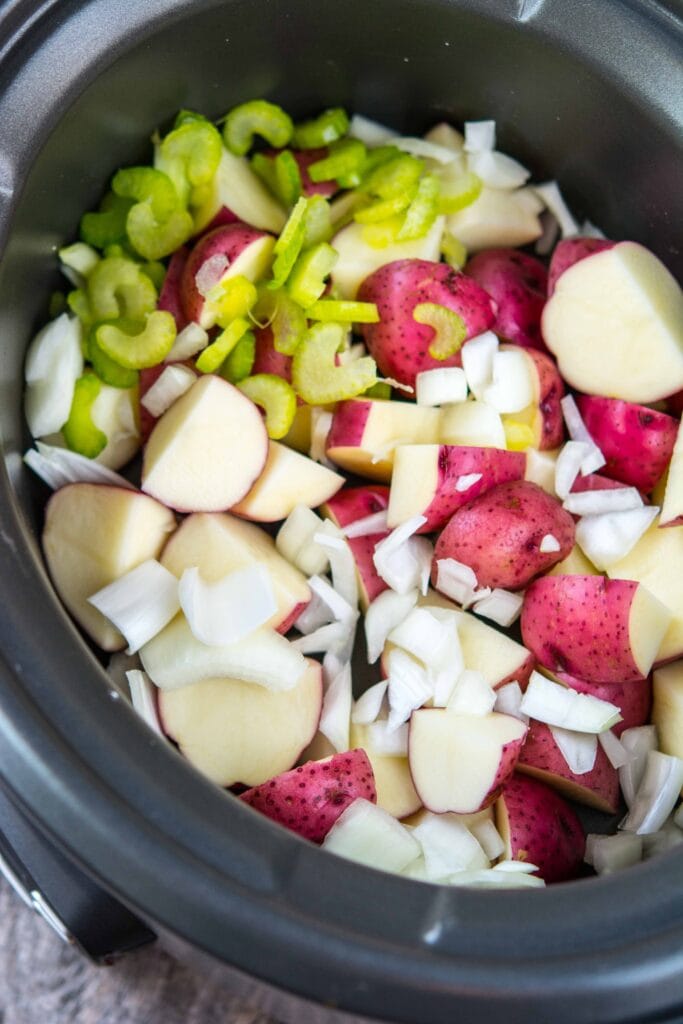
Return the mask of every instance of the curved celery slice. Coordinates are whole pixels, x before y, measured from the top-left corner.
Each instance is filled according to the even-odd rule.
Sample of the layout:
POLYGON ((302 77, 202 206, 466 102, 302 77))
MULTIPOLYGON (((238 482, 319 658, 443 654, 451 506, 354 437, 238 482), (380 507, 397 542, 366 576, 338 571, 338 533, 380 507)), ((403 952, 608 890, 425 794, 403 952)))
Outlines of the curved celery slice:
POLYGON ((222 377, 232 383, 238 383, 250 374, 255 361, 255 337, 252 331, 247 331, 240 339, 224 361, 220 368, 219 372, 222 377))
POLYGON ((295 126, 292 141, 295 147, 303 149, 313 149, 326 146, 340 139, 347 134, 349 127, 349 121, 346 112, 341 108, 332 108, 325 111, 316 118, 299 124, 295 126))
POLYGON ((305 217, 308 201, 305 197, 301 197, 295 205, 281 233, 276 242, 273 250, 275 257, 273 265, 273 278, 268 287, 274 290, 282 287, 289 276, 301 251, 305 238, 305 217))
POLYGON ((309 165, 308 174, 313 182, 346 179, 350 175, 358 175, 358 184, 360 180, 360 175, 366 160, 366 147, 357 139, 344 139, 335 144, 330 148, 329 155, 324 158, 309 165))
POLYGON ((351 398, 361 394, 377 383, 376 364, 372 357, 364 357, 342 366, 335 365, 335 358, 346 342, 346 328, 339 323, 318 323, 311 327, 294 354, 292 362, 292 383, 298 394, 311 405, 320 405, 351 398))
POLYGON ((170 254, 191 236, 194 227, 191 215, 182 207, 174 185, 169 176, 156 168, 142 167, 132 167, 118 171, 112 180, 112 188, 117 195, 136 201, 129 211, 126 222, 126 230, 131 244, 138 253, 148 260, 156 260, 170 254))
POLYGON ((208 122, 208 119, 204 115, 192 110, 183 107, 177 114, 174 120, 173 128, 176 129, 187 123, 204 122, 208 122))
POLYGON ((107 436, 94 425, 92 418, 92 407, 100 392, 101 382, 93 372, 87 372, 76 381, 69 416, 61 431, 69 449, 94 460, 107 445, 107 436))
POLYGON ((275 157, 274 164, 277 194, 286 208, 292 208, 302 194, 302 184, 301 175, 298 164, 291 151, 285 150, 275 157))
POLYGON ((362 170, 362 175, 364 186, 370 174, 377 168, 386 163, 403 155, 402 151, 392 145, 386 145, 373 148, 367 151, 365 161, 362 170))
POLYGON ((364 207, 355 212, 353 216, 354 220, 362 224, 375 224, 383 221, 406 210, 414 198, 415 190, 409 190, 403 194, 387 200, 382 200, 364 207))
POLYGON ((303 247, 308 248, 321 242, 330 240, 333 231, 330 203, 322 195, 312 195, 307 198, 307 205, 305 213, 305 235, 303 247))
POLYGON ((363 393, 364 397, 373 398, 384 400, 390 400, 391 398, 392 390, 390 385, 384 381, 379 381, 363 393))
POLYGON ((233 320, 238 317, 245 317, 256 303, 258 296, 257 287, 243 275, 238 275, 219 282, 209 289, 205 299, 215 314, 215 320, 221 327, 225 327, 233 320))
POLYGON ((184 121, 170 132, 158 146, 155 163, 157 169, 167 174, 172 181, 180 201, 186 205, 191 201, 192 189, 209 183, 215 175, 222 153, 222 140, 219 132, 209 121, 201 119, 192 119, 184 121))
POLYGON ((139 264, 121 257, 112 257, 101 260, 92 270, 87 283, 87 291, 92 320, 111 320, 123 317, 134 320, 144 320, 145 315, 154 309, 157 301, 157 291, 149 278, 143 271, 139 264))
POLYGON ((131 200, 136 203, 145 203, 150 207, 155 218, 163 222, 179 205, 179 200, 173 183, 169 176, 156 168, 137 166, 120 169, 112 178, 112 189, 117 196, 131 200))
POLYGON ((415 189, 424 170, 424 162, 416 157, 404 154, 380 165, 368 175, 363 185, 364 190, 383 199, 391 199, 415 189))
POLYGON ((438 360, 443 360, 457 353, 466 339, 467 335, 467 327, 461 316, 449 308, 433 303, 420 303, 414 307, 413 318, 418 323, 430 326, 434 329, 435 335, 427 350, 431 357, 438 360))
POLYGON ((158 261, 150 261, 140 265, 141 272, 149 278, 157 291, 160 292, 162 286, 166 275, 166 268, 162 262, 158 261))
MULTIPOLYGON (((95 328, 90 333, 86 356, 89 360, 95 373, 100 380, 109 386, 125 390, 132 388, 138 383, 139 373, 135 370, 125 368, 106 354, 97 341, 95 328)), ((143 326, 138 323, 138 327, 143 326)))
POLYGON ((380 318, 376 304, 367 302, 339 300, 321 299, 309 307, 306 314, 309 319, 324 322, 336 321, 346 323, 378 323, 380 318))
POLYGON ((83 215, 80 222, 80 236, 82 241, 98 249, 103 250, 109 245, 117 243, 125 239, 127 216, 133 204, 131 200, 116 195, 111 191, 103 199, 98 212, 88 212, 83 215))
POLYGON ((325 279, 335 265, 338 259, 338 254, 335 249, 326 242, 322 242, 301 254, 289 276, 287 287, 291 298, 305 309, 312 305, 322 294, 325 289, 325 279))
POLYGON ((437 216, 440 187, 438 179, 433 175, 425 175, 420 181, 415 195, 406 212, 404 222, 398 234, 398 241, 411 240, 423 237, 430 230, 437 216))
POLYGON ((469 171, 453 181, 441 179, 441 189, 438 204, 438 213, 453 214, 473 203, 478 197, 482 190, 482 180, 475 174, 469 171))
POLYGON ((293 422, 297 405, 295 392, 289 383, 281 377, 273 374, 262 373, 245 378, 238 383, 238 387, 244 394, 265 411, 265 424, 269 439, 278 440, 287 434, 293 422))
POLYGON ((302 309, 285 291, 278 293, 276 307, 271 324, 274 348, 277 352, 287 355, 292 355, 301 341, 307 329, 306 315, 302 309))
POLYGON ((441 240, 441 252, 447 263, 456 269, 461 269, 465 264, 467 260, 467 252, 466 248, 461 241, 454 236, 450 231, 445 231, 441 240))
POLYGON ((362 237, 365 242, 373 248, 382 249, 396 242, 404 220, 401 215, 396 215, 385 220, 375 224, 367 224, 363 226, 362 233, 362 237))
POLYGON ((154 366, 163 361, 172 348, 177 333, 175 319, 171 313, 164 311, 155 311, 149 314, 141 330, 135 322, 124 319, 114 323, 101 324, 95 331, 96 341, 104 353, 124 368, 136 370, 154 366))
POLYGON ((225 328, 215 341, 204 349, 196 361, 196 368, 202 373, 213 373, 217 371, 239 341, 249 329, 249 322, 242 318, 236 318, 225 328))
POLYGON ((92 324, 93 318, 89 300, 86 291, 82 289, 74 289, 67 294, 66 299, 66 303, 68 307, 78 318, 84 327, 87 328, 92 324))
POLYGON ((223 136, 228 149, 239 157, 245 155, 251 147, 255 135, 259 135, 275 148, 282 148, 290 142, 294 129, 292 120, 281 107, 262 99, 249 101, 234 108, 228 113, 224 123, 223 136))

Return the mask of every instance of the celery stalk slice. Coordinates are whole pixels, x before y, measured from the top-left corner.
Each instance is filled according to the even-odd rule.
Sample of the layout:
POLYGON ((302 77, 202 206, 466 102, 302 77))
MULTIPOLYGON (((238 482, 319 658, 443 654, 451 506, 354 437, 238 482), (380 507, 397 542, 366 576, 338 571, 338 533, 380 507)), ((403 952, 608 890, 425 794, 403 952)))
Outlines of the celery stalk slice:
POLYGON ((307 315, 309 319, 325 322, 334 321, 348 323, 378 323, 380 318, 376 304, 367 302, 324 299, 320 299, 307 309, 307 315))
POLYGON ((249 322, 242 318, 235 318, 222 332, 215 341, 204 349, 196 361, 196 368, 202 373, 213 373, 218 370, 239 341, 249 329, 249 322))
POLYGON ((93 212, 87 212, 82 216, 80 224, 80 236, 82 241, 98 249, 103 250, 109 245, 120 242, 126 238, 126 223, 128 214, 133 204, 130 199, 120 197, 111 192, 103 198, 99 211, 93 212))
POLYGON ((297 405, 295 392, 291 385, 281 377, 273 374, 262 373, 242 379, 238 384, 239 389, 256 404, 265 411, 265 423, 268 436, 275 441, 287 434, 293 422, 297 405))
POLYGON ((447 263, 456 269, 462 269, 467 260, 467 252, 466 248, 461 241, 454 236, 450 231, 446 230, 443 235, 441 241, 441 251, 447 263))
POLYGON ((292 142, 295 147, 303 149, 314 149, 329 145, 346 135, 349 128, 349 121, 346 112, 341 108, 332 108, 325 111, 316 118, 299 124, 295 126, 292 142))
POLYGON ((338 259, 338 254, 335 249, 326 242, 322 242, 301 254, 289 276, 287 287, 292 299, 305 309, 312 305, 322 294, 325 288, 325 279, 332 270, 338 259))
POLYGON ((219 372, 222 377, 232 383, 237 383, 250 375, 255 361, 255 337, 253 331, 247 331, 240 339, 224 361, 220 368, 219 372))
POLYGON ((286 208, 292 208, 302 194, 302 182, 299 167, 291 151, 285 149, 275 157, 274 164, 277 194, 286 208))
POLYGON ((339 366, 335 365, 335 356, 345 346, 346 330, 343 325, 336 323, 318 323, 311 327, 294 354, 292 362, 292 383, 298 394, 311 405, 321 405, 354 397, 364 392, 377 383, 376 364, 372 357, 364 357, 351 363, 339 366))
POLYGON ((262 99, 257 99, 242 104, 232 109, 226 117, 223 130, 223 135, 227 148, 237 156, 244 156, 252 146, 255 135, 259 135, 275 148, 282 148, 288 145, 292 137, 294 127, 291 119, 281 107, 262 99))
POLYGON ((125 319, 112 323, 101 324, 95 331, 96 340, 101 349, 112 359, 124 368, 137 370, 154 366, 163 361, 172 348, 177 332, 173 315, 165 311, 153 311, 148 316, 141 330, 136 330, 136 324, 125 319))
POLYGON ((169 175, 180 201, 186 206, 191 200, 193 189, 208 184, 214 176, 220 162, 222 150, 222 140, 219 132, 209 121, 195 119, 185 121, 173 129, 159 144, 155 160, 155 168, 169 175))
POLYGON ((256 286, 243 275, 238 275, 224 281, 220 281, 209 290, 206 299, 210 306, 215 312, 216 322, 222 327, 226 327, 233 320, 238 317, 246 317, 257 301, 258 293, 256 286))
POLYGON ((400 195, 386 200, 382 200, 363 207, 354 213, 354 220, 362 224, 375 224, 405 211, 414 197, 416 189, 411 189, 400 195))
POLYGON ((454 181, 441 180, 441 189, 438 204, 438 213, 453 214, 470 205, 477 199, 482 190, 482 180, 472 172, 467 172, 454 181))
POLYGON ((292 355, 301 341, 307 329, 306 315, 300 306, 290 298, 288 294, 283 291, 278 294, 275 312, 271 323, 274 347, 277 352, 287 355, 292 355))
POLYGON ((333 229, 330 204, 322 195, 312 195, 307 198, 307 204, 304 221, 305 225, 305 235, 303 248, 308 248, 321 242, 331 240, 333 229))
POLYGON ((350 175, 358 175, 358 184, 360 180, 360 175, 366 159, 366 148, 361 142, 355 139, 344 139, 335 144, 330 148, 329 155, 322 159, 311 164, 308 168, 309 177, 314 182, 345 179, 350 175))
POLYGON ((157 297, 156 289, 149 278, 134 261, 118 257, 110 257, 102 260, 94 267, 89 276, 87 284, 87 293, 93 320, 110 320, 124 317, 135 320, 143 320, 146 314, 155 308, 157 297))
POLYGON ((413 312, 413 318, 418 323, 430 326, 434 329, 435 335, 427 351, 431 357, 438 360, 444 360, 458 352, 467 337, 467 327, 462 317, 447 307, 432 303, 420 303, 415 306, 413 312))
POLYGON ((438 202, 440 191, 439 180, 433 175, 426 175, 421 178, 415 195, 406 212, 404 222, 398 234, 399 241, 421 238, 430 230, 438 214, 438 202))
MULTIPOLYGON (((90 332, 88 343, 88 349, 87 356, 97 377, 104 383, 112 387, 127 390, 136 385, 138 381, 138 371, 125 368, 107 354, 98 343, 96 335, 97 327, 90 332)), ((138 328, 143 326, 139 323, 138 328)))
POLYGON ((269 287, 274 290, 282 287, 287 280, 302 249, 305 238, 305 215, 308 202, 305 197, 301 197, 295 205, 283 229, 274 246, 273 280, 269 283, 269 287))
POLYGON ((369 174, 363 185, 363 190, 384 200, 392 199, 415 189, 424 170, 424 161, 409 155, 401 155, 393 159, 379 165, 369 174))
POLYGON ((107 436, 94 425, 92 418, 92 407, 100 392, 101 382, 93 372, 86 372, 76 382, 69 416, 61 431, 69 449, 94 460, 107 445, 107 436))

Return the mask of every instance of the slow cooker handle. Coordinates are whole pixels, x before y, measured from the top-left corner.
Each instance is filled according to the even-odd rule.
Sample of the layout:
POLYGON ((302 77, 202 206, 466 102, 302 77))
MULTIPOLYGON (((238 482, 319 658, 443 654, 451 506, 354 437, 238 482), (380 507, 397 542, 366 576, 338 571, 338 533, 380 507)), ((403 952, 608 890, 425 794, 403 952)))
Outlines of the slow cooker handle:
POLYGON ((97 963, 109 963, 118 956, 155 940, 155 934, 139 919, 77 868, 32 824, 0 786, 0 871, 24 903, 41 915, 63 941, 73 944, 85 955, 97 963))

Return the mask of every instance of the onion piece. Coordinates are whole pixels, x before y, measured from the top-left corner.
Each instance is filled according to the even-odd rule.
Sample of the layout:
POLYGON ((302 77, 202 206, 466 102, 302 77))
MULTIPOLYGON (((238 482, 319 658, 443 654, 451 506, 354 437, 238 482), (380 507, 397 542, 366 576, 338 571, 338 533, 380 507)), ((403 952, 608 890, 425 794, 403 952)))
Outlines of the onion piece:
POLYGON ((395 729, 409 719, 413 711, 423 706, 432 696, 433 692, 426 670, 409 655, 399 648, 390 650, 387 661, 389 713, 388 730, 395 729))
POLYGON ((619 769, 619 780, 623 796, 628 807, 632 806, 635 796, 644 776, 648 753, 657 749, 657 734, 655 725, 646 725, 625 729, 620 736, 620 742, 630 757, 629 761, 619 769))
POLYGON ((163 362, 169 363, 180 362, 191 358, 206 348, 209 342, 209 335, 198 323, 192 322, 179 332, 171 349, 163 362))
POLYGON ((491 331, 487 331, 465 342, 461 350, 462 365, 468 386, 477 399, 482 400, 486 389, 490 386, 493 380, 494 364, 494 358, 498 352, 499 342, 497 336, 491 331))
POLYGON ((493 820, 489 819, 479 820, 475 819, 469 826, 470 831, 478 841, 489 861, 494 861, 505 852, 505 843, 497 829, 493 820))
POLYGON ((329 557, 327 551, 314 542, 314 537, 323 527, 323 522, 313 510, 303 505, 296 505, 282 525, 275 538, 276 547, 280 554, 306 575, 319 575, 326 572, 329 566, 329 557))
POLYGON ((156 697, 156 689, 146 673, 134 669, 126 672, 133 707, 139 715, 153 731, 162 736, 164 735, 158 715, 156 697))
POLYGON ((387 635, 389 642, 405 651, 423 663, 426 667, 437 668, 441 666, 451 630, 430 612, 430 608, 416 607, 387 635))
POLYGON ((408 742, 409 728, 407 723, 395 728, 390 728, 387 720, 381 719, 370 724, 368 728, 368 740, 373 753, 381 756, 396 757, 408 757, 408 742))
POLYGON ((434 707, 446 707, 450 699, 457 682, 465 667, 464 660, 458 630, 458 619, 456 611, 435 607, 429 607, 430 613, 447 628, 445 645, 440 652, 441 656, 438 663, 428 669, 428 676, 433 689, 432 703, 434 707))
POLYGON ((133 490, 137 489, 129 481, 101 463, 64 448, 49 445, 41 441, 36 441, 36 449, 29 449, 24 456, 24 461, 47 485, 56 490, 70 483, 86 483, 107 484, 133 490))
POLYGON ((182 395, 190 388, 198 377, 190 368, 180 365, 168 365, 141 399, 141 404, 155 417, 159 417, 182 395))
POLYGON ((318 729, 327 738, 338 753, 349 750, 349 737, 352 696, 352 681, 350 664, 346 663, 332 681, 323 698, 323 705, 318 729))
POLYGON ((330 585, 328 581, 319 576, 313 576, 309 578, 308 583, 310 588, 330 610, 335 620, 342 622, 348 622, 354 619, 358 612, 330 585))
POLYGON ((542 539, 539 546, 539 551, 542 553, 554 553, 560 550, 561 546, 556 537, 552 534, 545 534, 542 539))
POLYGON ((76 382, 83 372, 82 329, 79 320, 63 313, 40 330, 30 344, 26 358, 24 373, 27 386, 24 405, 24 410, 31 434, 35 439, 59 432, 69 417, 76 382))
POLYGON ((389 590, 381 593, 369 605, 364 618, 364 624, 367 647, 367 655, 369 664, 375 663, 381 654, 388 635, 410 612, 417 602, 417 590, 410 591, 405 594, 401 594, 389 590))
MULTIPOLYGON (((576 541, 587 557, 599 571, 605 570, 628 554, 657 517, 660 510, 657 506, 642 506, 629 510, 608 514, 584 516, 576 526, 575 535, 576 541)), ((621 492, 614 490, 593 493, 616 494, 621 492)))
POLYGON ((605 458, 589 432, 582 418, 573 396, 565 395, 560 402, 566 426, 571 439, 587 444, 591 450, 581 464, 581 474, 587 475, 603 467, 606 463, 605 458))
POLYGON ((401 594, 405 594, 417 587, 425 594, 428 584, 433 548, 426 538, 412 536, 427 521, 425 516, 415 516, 395 529, 375 546, 373 561, 378 574, 392 589, 401 594))
POLYGON ((623 832, 615 835, 590 834, 586 838, 586 853, 584 858, 586 862, 592 865, 598 874, 608 874, 627 867, 639 862, 642 858, 643 852, 643 839, 639 836, 623 832))
POLYGON ((464 128, 465 139, 464 148, 467 153, 476 153, 490 151, 495 149, 496 135, 496 124, 495 120, 465 121, 464 128))
POLYGON ((494 866, 494 870, 505 873, 512 874, 529 875, 538 870, 538 866, 526 861, 515 860, 511 859, 504 859, 494 866))
POLYGON ((594 767, 597 754, 598 739, 595 734, 583 732, 577 732, 557 726, 550 726, 550 731, 556 744, 569 768, 574 775, 581 775, 590 772, 594 767))
POLYGON ((379 870, 401 872, 420 856, 420 846, 409 830, 386 811, 367 800, 358 798, 347 807, 335 822, 323 841, 322 848, 343 857, 379 870))
POLYGON ((204 261, 195 275, 195 283, 197 290, 202 297, 206 298, 209 294, 214 286, 219 283, 230 265, 230 261, 225 253, 216 253, 204 261))
POLYGON ((578 732, 597 733, 607 730, 622 719, 618 706, 590 695, 581 693, 551 681, 539 673, 534 671, 531 675, 528 686, 521 702, 521 711, 530 717, 549 725, 558 726, 578 732))
POLYGON ((191 567, 185 570, 181 576, 178 591, 181 606, 191 631, 197 640, 209 646, 224 646, 236 643, 266 623, 277 612, 277 605, 269 572, 263 564, 254 563, 230 573, 215 582, 209 583, 202 579, 197 567, 191 567))
POLYGON ((515 593, 499 588, 494 588, 488 596, 481 597, 473 604, 473 609, 476 613, 493 621, 502 626, 507 627, 513 624, 521 613, 523 602, 523 595, 515 593))
POLYGON ((358 114, 354 114, 351 119, 349 128, 348 135, 360 141, 369 148, 387 144, 392 139, 395 137, 395 132, 383 125, 375 121, 358 114))
POLYGON ((328 604, 321 599, 317 594, 311 593, 311 599, 294 623, 294 628, 298 630, 302 635, 309 635, 322 626, 332 623, 334 617, 328 604))
MULTIPOLYGON (((475 871, 454 873, 447 881, 448 885, 461 887, 486 888, 542 888, 546 886, 544 880, 538 876, 517 870, 508 871, 501 865, 513 862, 501 862, 490 869, 475 871)), ((538 870, 535 866, 530 865, 534 870, 538 870)))
POLYGON ((180 610, 178 579, 155 559, 149 559, 88 598, 88 602, 100 611, 124 636, 128 644, 127 653, 133 654, 162 630, 180 610))
POLYGON ((560 499, 566 499, 570 494, 575 481, 581 470, 581 466, 592 454, 591 446, 583 441, 573 441, 569 440, 561 449, 555 465, 555 477, 554 488, 555 492, 560 499))
POLYGON ((291 646, 304 655, 332 651, 336 653, 348 643, 349 632, 354 630, 352 626, 350 630, 349 624, 340 622, 335 622, 322 626, 311 633, 291 641, 291 646))
POLYGON ((452 558, 437 560, 437 572, 436 589, 461 605, 470 600, 476 590, 478 581, 474 572, 470 567, 452 558))
POLYGON ((432 160, 443 165, 451 163, 457 158, 457 154, 451 149, 422 138, 405 136, 394 136, 387 140, 386 145, 394 146, 401 151, 418 157, 432 160))
POLYGON ((523 696, 521 688, 517 681, 512 681, 495 690, 496 700, 494 707, 494 711, 509 715, 528 723, 528 716, 523 713, 521 709, 521 705, 523 696))
MULTIPOLYGON (((683 844, 683 832, 676 825, 673 817, 667 820, 659 831, 640 837, 643 845, 643 857, 646 859, 667 851, 683 844)), ((631 835, 631 833, 623 833, 621 834, 631 835)))
POLYGON ((656 751, 648 751, 644 775, 628 813, 620 824, 619 829, 642 835, 659 831, 677 803, 683 784, 683 759, 656 751))
POLYGON ((493 689, 482 674, 478 671, 465 669, 460 675, 447 705, 448 710, 464 715, 480 716, 489 714, 493 709, 496 702, 496 695, 493 689))
POLYGON ((616 769, 621 768, 629 763, 634 757, 621 742, 612 730, 607 730, 598 736, 599 742, 612 766, 616 769))
POLYGON ((574 515, 581 516, 598 516, 613 513, 625 512, 643 507, 642 499, 637 489, 633 487, 618 488, 588 491, 569 494, 563 503, 564 509, 574 515))
POLYGON ((333 414, 326 409, 313 406, 311 410, 311 441, 309 451, 310 458, 319 463, 333 469, 333 464, 327 457, 327 440, 332 424, 333 414))
POLYGON ((352 539, 384 532, 388 531, 387 518, 387 511, 383 510, 354 521, 342 528, 342 532, 347 539, 352 539))
POLYGON ((575 237, 579 231, 578 225, 567 206, 556 181, 550 181, 536 186, 535 190, 548 208, 556 218, 560 226, 562 238, 575 237))
POLYGON ((438 406, 445 404, 465 401, 467 397, 467 381, 464 370, 460 367, 444 367, 418 373, 416 377, 416 401, 418 405, 427 406, 438 406))
POLYGON ((455 491, 459 493, 464 493, 481 480, 483 474, 479 473, 472 473, 463 475, 457 478, 454 487, 455 491))
POLYGON ((530 171, 517 161, 501 152, 493 150, 485 150, 469 154, 467 164, 470 171, 478 176, 484 184, 490 188, 502 190, 512 190, 525 185, 530 176, 530 171))
POLYGON ((351 721, 355 724, 368 725, 376 721, 381 710, 383 702, 387 689, 387 680, 382 680, 367 689, 355 702, 351 716, 351 721))
POLYGON ((412 830, 412 834, 420 844, 424 858, 426 877, 433 881, 445 878, 457 872, 467 870, 476 870, 489 867, 489 860, 476 838, 464 824, 449 814, 441 815, 426 813, 418 825, 412 830))
POLYGON ((332 581, 334 588, 355 611, 358 607, 359 593, 355 559, 346 539, 331 520, 326 520, 320 530, 314 534, 313 541, 326 551, 329 559, 332 581))

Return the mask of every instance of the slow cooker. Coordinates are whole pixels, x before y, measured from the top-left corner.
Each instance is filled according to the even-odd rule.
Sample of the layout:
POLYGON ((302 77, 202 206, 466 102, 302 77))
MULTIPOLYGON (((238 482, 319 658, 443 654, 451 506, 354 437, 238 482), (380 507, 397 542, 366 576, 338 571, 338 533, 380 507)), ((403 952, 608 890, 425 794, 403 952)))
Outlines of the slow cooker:
POLYGON ((57 282, 54 248, 74 236, 80 213, 95 204, 113 168, 146 159, 149 136, 182 106, 218 115, 248 97, 270 96, 300 117, 335 103, 415 133, 440 119, 497 118, 502 149, 524 161, 539 177, 557 177, 575 211, 597 222, 610 237, 637 239, 652 248, 679 278, 683 272, 681 164, 683 104, 683 7, 675 0, 201 0, 6 0, 0 9, 0 238, 3 252, 0 273, 0 416, 3 450, 0 510, 0 821, 3 869, 48 919, 98 960, 157 937, 179 955, 190 957, 284 1021, 376 1020, 407 1024, 561 1022, 592 1024, 683 1020, 683 852, 672 851, 622 873, 530 892, 453 890, 403 880, 333 858, 271 823, 203 779, 134 715, 62 608, 47 579, 38 543, 45 494, 21 463, 28 439, 22 415, 22 361, 28 340, 46 315, 47 299, 57 282))

